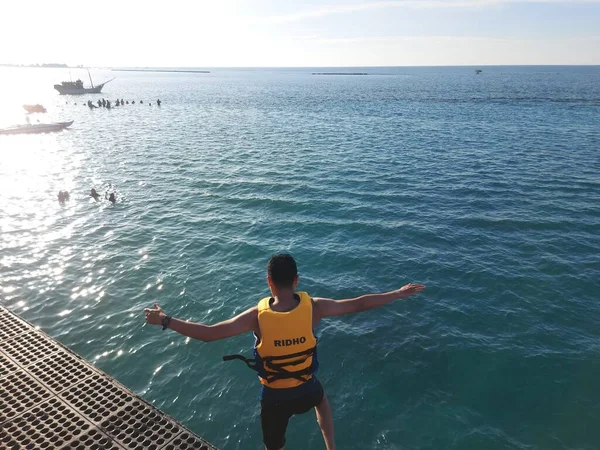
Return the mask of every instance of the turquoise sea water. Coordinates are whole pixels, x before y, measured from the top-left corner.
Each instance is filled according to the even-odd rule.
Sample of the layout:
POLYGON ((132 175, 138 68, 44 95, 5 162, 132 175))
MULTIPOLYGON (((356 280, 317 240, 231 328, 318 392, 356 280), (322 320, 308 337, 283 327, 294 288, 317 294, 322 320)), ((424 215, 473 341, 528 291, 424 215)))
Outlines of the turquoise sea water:
MULTIPOLYGON (((70 75, 59 69, 0 69, 0 126, 23 120, 21 103, 44 103, 52 120, 76 120, 70 131, 38 136, 0 136, 0 302, 23 316, 222 449, 262 449, 255 376, 241 363, 222 363, 221 355, 252 351, 251 335, 204 344, 144 324, 142 309, 156 301, 175 317, 213 323, 245 310, 268 293, 264 267, 271 253, 291 251, 300 266, 300 288, 316 296, 343 298, 394 289, 414 280, 429 286, 423 294, 362 314, 324 321, 319 330, 320 378, 333 405, 339 449, 596 449, 600 444, 600 304, 600 67, 489 67, 476 76, 473 68, 363 68, 370 76, 312 76, 327 69, 211 70, 210 75, 93 71, 95 83, 116 76, 105 88, 105 99, 145 100, 143 105, 91 110, 81 105, 90 97, 59 97, 50 87, 70 75), (91 186, 103 194, 110 183, 118 191, 118 204, 96 203, 87 196, 91 186), (70 191, 71 200, 61 207, 55 198, 61 188, 70 191)), ((324 448, 313 413, 291 419, 286 450, 324 448)))

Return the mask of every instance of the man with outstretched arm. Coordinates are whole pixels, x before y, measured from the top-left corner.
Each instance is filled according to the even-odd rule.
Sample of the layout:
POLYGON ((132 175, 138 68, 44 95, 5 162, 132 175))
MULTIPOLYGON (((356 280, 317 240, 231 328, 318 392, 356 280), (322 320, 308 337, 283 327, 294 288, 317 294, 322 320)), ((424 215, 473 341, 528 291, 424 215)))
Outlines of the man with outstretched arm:
POLYGON ((313 332, 321 319, 364 311, 385 305, 397 299, 409 297, 424 290, 425 285, 411 283, 393 291, 340 300, 311 297, 305 292, 296 292, 298 277, 296 263, 290 254, 277 254, 270 258, 267 267, 267 280, 272 296, 263 298, 257 305, 228 320, 212 325, 190 322, 168 316, 159 305, 145 309, 146 321, 153 325, 161 325, 185 336, 207 342, 231 337, 252 331, 255 337, 254 358, 250 359, 240 355, 224 356, 224 360, 241 360, 258 373, 259 380, 262 386, 261 399, 261 423, 264 443, 267 450, 284 449, 287 425, 291 416, 304 413, 314 408, 327 450, 335 450, 333 422, 331 408, 321 384, 314 375, 318 368, 317 349, 317 340, 313 332))

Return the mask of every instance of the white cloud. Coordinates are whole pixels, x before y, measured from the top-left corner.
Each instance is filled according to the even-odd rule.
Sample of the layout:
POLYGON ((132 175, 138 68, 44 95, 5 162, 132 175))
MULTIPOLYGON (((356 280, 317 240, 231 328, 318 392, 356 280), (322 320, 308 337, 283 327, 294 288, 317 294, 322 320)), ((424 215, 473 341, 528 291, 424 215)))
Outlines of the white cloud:
POLYGON ((437 41, 443 41, 448 43, 473 42, 493 42, 498 43, 521 42, 540 42, 557 41, 564 42, 568 41, 570 46, 575 42, 586 41, 584 42, 600 40, 600 36, 573 37, 549 39, 529 39, 505 37, 469 36, 433 35, 435 36, 383 36, 379 37, 375 36, 331 38, 311 38, 322 44, 332 44, 385 43, 412 42, 428 40, 437 41))
POLYGON ((256 24, 280 24, 319 18, 332 15, 390 8, 437 9, 446 8, 478 8, 498 6, 512 4, 600 4, 600 0, 391 0, 389 1, 379 1, 355 4, 335 5, 287 14, 250 18, 250 22, 256 24))
POLYGON ((365 66, 438 66, 461 65, 475 66, 484 65, 561 65, 566 64, 581 65, 594 65, 600 63, 600 36, 543 39, 501 38, 494 38, 478 36, 396 36, 394 37, 356 37, 332 39, 318 39, 315 43, 315 47, 320 49, 319 55, 324 58, 320 61, 314 61, 311 65, 344 66, 360 65, 365 66))
MULTIPOLYGON (((139 8, 140 1, 108 0, 111 27, 116 23, 119 27, 119 33, 89 32, 103 26, 105 21, 80 20, 62 11, 58 12, 42 0, 31 0, 31 2, 9 2, 7 6, 11 17, 0 29, 0 41, 12 43, 0 48, 0 63, 28 63, 61 62, 72 64, 119 66, 297 66, 342 65, 418 65, 489 64, 600 64, 600 43, 598 38, 527 40, 514 35, 514 26, 503 33, 501 23, 493 36, 500 36, 512 32, 508 39, 484 37, 425 36, 367 37, 339 34, 354 32, 336 25, 336 14, 353 14, 352 19, 360 20, 362 11, 392 12, 394 8, 433 8, 463 8, 459 11, 480 8, 492 8, 516 3, 541 4, 600 4, 600 0, 366 0, 362 3, 318 7, 288 14, 259 17, 249 20, 235 2, 219 2, 217 7, 209 2, 189 2, 190 8, 185 15, 181 13, 186 0, 171 0, 174 7, 166 9, 157 7, 139 8), (308 22, 322 18, 329 20, 326 34, 308 22), (256 24, 279 24, 297 21, 297 26, 269 27, 256 24), (30 16, 31 4, 40 5, 41 14, 30 16), (23 23, 27 23, 28 33, 23 34, 23 23)), ((382 33, 372 21, 364 27, 353 27, 359 34, 382 33)), ((577 32, 580 36, 585 33, 598 34, 588 27, 577 32)), ((527 17, 531 30, 535 31, 535 18, 527 17)), ((434 27, 431 33, 452 33, 434 27)), ((425 26, 413 32, 426 32, 425 26)), ((452 30, 452 26, 444 26, 444 30, 452 30)))

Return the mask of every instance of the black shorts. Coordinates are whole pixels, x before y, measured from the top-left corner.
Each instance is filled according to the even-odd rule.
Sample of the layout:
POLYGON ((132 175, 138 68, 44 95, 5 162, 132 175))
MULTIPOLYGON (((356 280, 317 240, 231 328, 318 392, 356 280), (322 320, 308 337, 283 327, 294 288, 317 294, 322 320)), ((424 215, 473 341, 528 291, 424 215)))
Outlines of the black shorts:
POLYGON ((269 402, 261 401, 261 423, 263 435, 263 441, 266 447, 270 450, 279 450, 286 444, 285 434, 290 417, 297 414, 302 414, 307 412, 321 403, 324 395, 324 391, 320 382, 316 381, 315 389, 311 389, 309 393, 295 399, 278 402, 269 402))

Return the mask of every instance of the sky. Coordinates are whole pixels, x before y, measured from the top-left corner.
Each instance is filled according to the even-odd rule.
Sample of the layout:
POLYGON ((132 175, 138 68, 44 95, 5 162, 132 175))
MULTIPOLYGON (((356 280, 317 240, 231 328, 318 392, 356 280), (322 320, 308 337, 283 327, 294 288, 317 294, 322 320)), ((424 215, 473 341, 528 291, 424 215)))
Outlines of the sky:
POLYGON ((98 2, 31 0, 7 0, 3 5, 3 22, 0 28, 0 63, 9 64, 56 63, 101 67, 303 67, 481 65, 600 64, 600 0, 301 0, 144 0, 105 0, 98 2))

